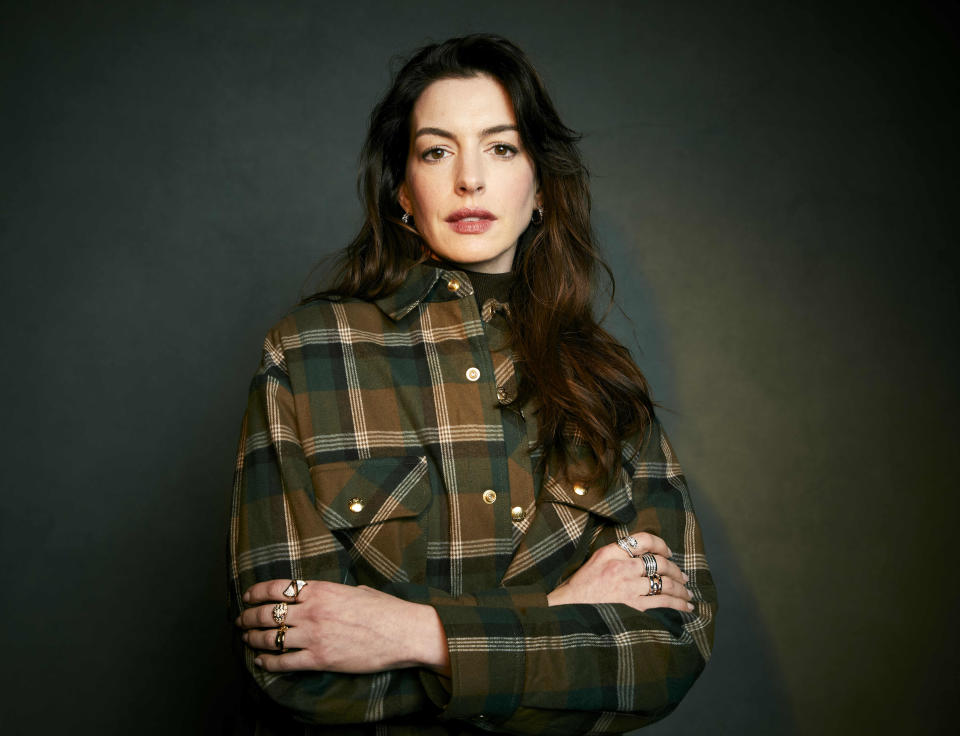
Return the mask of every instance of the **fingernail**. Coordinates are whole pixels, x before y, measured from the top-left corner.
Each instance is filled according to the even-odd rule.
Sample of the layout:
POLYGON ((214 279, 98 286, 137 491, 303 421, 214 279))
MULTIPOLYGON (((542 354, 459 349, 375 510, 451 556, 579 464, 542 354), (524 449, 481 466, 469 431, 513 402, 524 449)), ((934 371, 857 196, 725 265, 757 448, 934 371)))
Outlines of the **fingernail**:
POLYGON ((689 582, 689 577, 686 573, 682 573, 684 582, 685 583, 689 582))
POLYGON ((247 644, 249 636, 247 632, 244 632, 241 637, 242 641, 247 644))
POLYGON ((258 657, 254 659, 254 664, 259 667, 263 667, 262 658, 258 657))
POLYGON ((250 600, 250 594, 249 592, 245 592, 242 597, 243 602, 249 602, 250 600))
POLYGON ((235 620, 234 622, 236 626, 240 626, 241 624, 241 618, 239 615, 235 620))
POLYGON ((694 606, 693 604, 688 602, 686 605, 689 612, 694 610, 694 606))
POLYGON ((672 551, 668 548, 667 552, 667 556, 671 558, 673 557, 673 555, 672 551))

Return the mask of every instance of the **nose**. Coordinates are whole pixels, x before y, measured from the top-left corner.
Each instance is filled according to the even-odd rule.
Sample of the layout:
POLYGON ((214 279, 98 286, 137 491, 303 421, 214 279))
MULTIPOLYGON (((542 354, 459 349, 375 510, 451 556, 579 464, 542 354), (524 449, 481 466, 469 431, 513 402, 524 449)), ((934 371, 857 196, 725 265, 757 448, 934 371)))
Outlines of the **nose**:
POLYGON ((457 172, 456 189, 458 194, 467 195, 482 192, 485 186, 482 156, 479 151, 475 153, 463 153, 459 158, 459 166, 457 172))

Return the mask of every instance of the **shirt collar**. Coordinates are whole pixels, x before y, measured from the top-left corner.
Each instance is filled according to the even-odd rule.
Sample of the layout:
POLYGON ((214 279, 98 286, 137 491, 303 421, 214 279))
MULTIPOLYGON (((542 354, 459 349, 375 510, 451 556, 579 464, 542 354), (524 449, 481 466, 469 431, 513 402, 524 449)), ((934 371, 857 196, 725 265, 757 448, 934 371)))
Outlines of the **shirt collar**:
POLYGON ((374 302, 385 314, 395 321, 402 319, 423 301, 446 301, 473 295, 474 289, 463 272, 447 269, 438 264, 418 263, 411 267, 402 285, 394 293, 378 299, 374 302))

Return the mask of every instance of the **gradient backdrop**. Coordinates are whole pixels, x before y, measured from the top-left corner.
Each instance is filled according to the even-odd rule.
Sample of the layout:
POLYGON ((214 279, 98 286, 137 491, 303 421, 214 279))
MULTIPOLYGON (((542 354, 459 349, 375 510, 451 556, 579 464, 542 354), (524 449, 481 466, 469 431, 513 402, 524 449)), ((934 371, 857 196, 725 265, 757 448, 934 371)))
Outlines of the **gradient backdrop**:
POLYGON ((310 266, 348 240, 360 221, 354 187, 356 160, 370 109, 385 88, 397 57, 428 41, 479 30, 503 33, 524 47, 542 72, 567 123, 584 133, 583 149, 593 173, 596 229, 620 285, 612 323, 650 378, 694 493, 722 600, 714 659, 681 708, 648 734, 936 733, 957 720, 956 458, 958 454, 958 39, 953 3, 621 2, 264 2, 3 2, 0 17, 0 275, 5 312, 0 543, 4 621, 0 722, 5 733, 198 733, 214 731, 232 696, 223 562, 234 452, 247 390, 265 330, 295 303, 310 266))

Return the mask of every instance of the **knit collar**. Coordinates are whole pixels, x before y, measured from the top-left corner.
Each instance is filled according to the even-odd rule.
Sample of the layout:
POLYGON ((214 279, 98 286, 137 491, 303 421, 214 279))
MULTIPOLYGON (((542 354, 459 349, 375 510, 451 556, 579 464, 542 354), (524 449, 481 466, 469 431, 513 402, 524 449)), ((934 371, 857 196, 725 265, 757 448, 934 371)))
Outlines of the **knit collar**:
POLYGON ((511 272, 494 273, 477 272, 465 269, 463 270, 473 286, 478 306, 482 312, 485 304, 488 300, 493 299, 500 304, 504 305, 509 302, 510 292, 515 279, 515 274, 511 272))

